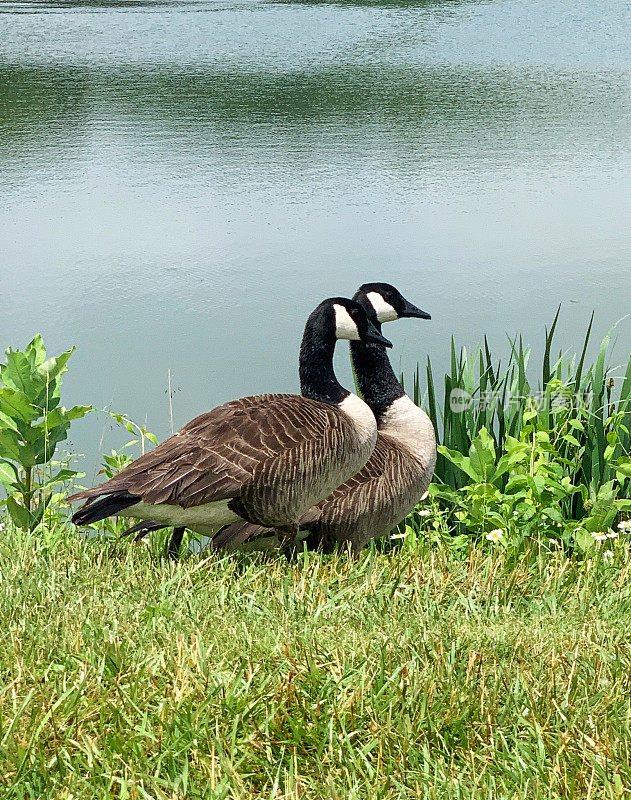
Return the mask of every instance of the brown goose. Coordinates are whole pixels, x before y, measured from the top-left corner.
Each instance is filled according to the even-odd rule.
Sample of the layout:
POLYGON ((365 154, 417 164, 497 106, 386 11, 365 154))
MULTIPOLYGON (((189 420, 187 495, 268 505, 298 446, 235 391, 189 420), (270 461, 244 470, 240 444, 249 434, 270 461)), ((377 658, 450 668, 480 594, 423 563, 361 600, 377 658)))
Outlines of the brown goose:
MULTIPOLYGON (((331 552, 337 544, 350 544, 354 552, 360 549, 372 538, 379 538, 390 532, 412 509, 427 490, 435 467, 436 455, 435 433, 430 419, 402 390, 383 346, 352 342, 351 355, 361 394, 376 416, 378 427, 377 443, 371 457, 360 471, 334 490, 328 497, 305 513, 300 522, 301 529, 308 531, 307 546, 331 552)), ((429 315, 412 305, 390 284, 374 283, 361 286, 354 298, 377 317, 378 324, 408 316, 429 319, 429 315)), ((273 533, 270 529, 247 523, 236 523, 221 530, 213 539, 213 548, 230 550, 246 546, 262 547, 273 533)))
POLYGON ((210 536, 226 524, 245 520, 276 529, 280 534, 295 533, 303 513, 363 466, 372 452, 376 439, 376 420, 366 404, 339 384, 333 370, 333 356, 336 340, 342 338, 390 346, 359 303, 340 297, 324 300, 311 314, 306 325, 300 351, 301 395, 269 394, 234 400, 194 419, 153 451, 136 460, 109 481, 67 498, 87 501, 72 517, 76 525, 88 524, 112 515, 141 518, 145 522, 174 527, 177 547, 185 526, 210 536))

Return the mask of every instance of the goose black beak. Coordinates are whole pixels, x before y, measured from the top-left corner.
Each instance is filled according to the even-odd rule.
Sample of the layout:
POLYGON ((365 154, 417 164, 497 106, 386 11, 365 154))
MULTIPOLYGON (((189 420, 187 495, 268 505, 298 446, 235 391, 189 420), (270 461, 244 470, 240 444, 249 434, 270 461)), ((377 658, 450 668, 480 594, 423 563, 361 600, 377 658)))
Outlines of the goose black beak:
POLYGON ((399 317, 405 317, 418 318, 427 320, 431 320, 431 315, 412 304, 407 301, 406 302, 405 306, 401 312, 399 312, 399 317))
POLYGON ((366 332, 362 338, 365 342, 370 343, 379 344, 392 349, 392 342, 384 337, 372 323, 369 323, 369 326, 366 332))

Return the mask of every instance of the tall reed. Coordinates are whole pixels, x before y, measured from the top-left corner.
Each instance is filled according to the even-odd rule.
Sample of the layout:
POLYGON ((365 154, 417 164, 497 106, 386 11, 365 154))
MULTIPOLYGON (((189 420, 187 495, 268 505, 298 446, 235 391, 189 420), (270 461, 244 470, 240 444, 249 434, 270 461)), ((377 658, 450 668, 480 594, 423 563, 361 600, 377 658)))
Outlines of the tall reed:
MULTIPOLYGON (((486 336, 482 346, 472 351, 463 347, 458 351, 452 338, 449 369, 444 378, 444 393, 440 398, 429 355, 426 368, 427 392, 423 397, 419 365, 413 377, 412 395, 415 403, 425 405, 436 429, 440 445, 464 455, 468 454, 473 441, 483 428, 492 436, 498 462, 508 437, 519 439, 526 423, 540 430, 555 430, 564 434, 556 440, 556 447, 573 484, 586 486, 593 492, 617 477, 622 478, 630 472, 627 462, 631 443, 631 356, 622 369, 611 367, 611 340, 615 325, 607 333, 600 345, 596 361, 587 367, 586 356, 593 328, 593 314, 589 323, 579 354, 554 353, 554 337, 560 313, 560 307, 549 329, 545 328, 545 343, 540 377, 535 387, 529 382, 531 349, 523 344, 522 337, 509 338, 510 352, 505 366, 491 353, 486 336)), ((470 479, 442 452, 437 459, 436 480, 458 490, 470 479)), ((580 513, 578 495, 574 499, 575 513, 580 513)))

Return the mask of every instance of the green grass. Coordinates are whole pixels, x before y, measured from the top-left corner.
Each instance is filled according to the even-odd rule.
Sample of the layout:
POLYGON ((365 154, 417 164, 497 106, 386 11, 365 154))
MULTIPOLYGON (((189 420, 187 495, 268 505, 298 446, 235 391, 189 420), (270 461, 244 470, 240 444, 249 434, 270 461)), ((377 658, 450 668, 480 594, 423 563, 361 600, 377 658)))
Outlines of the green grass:
POLYGON ((387 554, 367 550, 358 560, 309 554, 293 566, 280 559, 194 556, 174 564, 159 561, 143 548, 62 534, 55 541, 7 529, 0 543, 1 685, 0 785, 2 798, 358 798, 619 798, 631 794, 631 564, 628 541, 617 540, 613 565, 598 556, 580 561, 532 553, 514 565, 504 551, 473 547, 463 559, 446 545, 404 547, 387 554))

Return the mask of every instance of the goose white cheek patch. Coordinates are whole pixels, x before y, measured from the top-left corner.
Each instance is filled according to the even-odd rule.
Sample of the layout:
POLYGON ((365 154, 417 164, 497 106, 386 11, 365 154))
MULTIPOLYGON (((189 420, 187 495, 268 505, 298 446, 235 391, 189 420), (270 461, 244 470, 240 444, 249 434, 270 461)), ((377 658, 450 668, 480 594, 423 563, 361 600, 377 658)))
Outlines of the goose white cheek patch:
POLYGON ((398 320, 398 315, 394 307, 385 300, 382 295, 377 292, 368 292, 367 297, 374 309, 380 323, 398 320))
POLYGON ((336 337, 339 339, 360 340, 359 332, 357 326, 346 309, 342 306, 338 304, 334 304, 336 319, 336 337))

